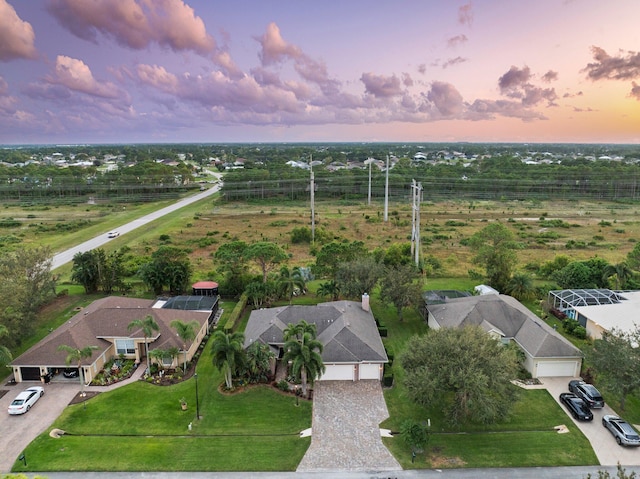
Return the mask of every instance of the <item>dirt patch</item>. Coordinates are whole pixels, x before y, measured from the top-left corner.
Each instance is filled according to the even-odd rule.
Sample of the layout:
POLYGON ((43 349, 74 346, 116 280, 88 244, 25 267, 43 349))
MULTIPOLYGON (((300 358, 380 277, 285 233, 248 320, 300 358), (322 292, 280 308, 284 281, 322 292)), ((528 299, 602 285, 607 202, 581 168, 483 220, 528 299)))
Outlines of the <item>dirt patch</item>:
POLYGON ((83 396, 80 392, 76 394, 73 399, 69 402, 69 405, 77 404, 81 403, 98 395, 101 392, 95 391, 85 391, 83 396))
POLYGON ((448 457, 440 455, 434 454, 430 454, 429 459, 432 468, 440 469, 441 468, 457 468, 464 467, 467 463, 458 457, 448 457))

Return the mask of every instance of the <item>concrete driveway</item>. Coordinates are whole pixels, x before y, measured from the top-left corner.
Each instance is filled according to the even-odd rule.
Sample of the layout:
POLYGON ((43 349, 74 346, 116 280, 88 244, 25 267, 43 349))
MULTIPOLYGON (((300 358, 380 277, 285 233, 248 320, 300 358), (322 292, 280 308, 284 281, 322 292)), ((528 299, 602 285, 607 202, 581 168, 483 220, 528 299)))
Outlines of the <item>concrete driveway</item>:
POLYGON ((50 383, 45 386, 45 393, 32 408, 28 413, 17 416, 11 416, 6 412, 9 405, 18 393, 27 388, 35 385, 42 386, 40 382, 25 382, 10 386, 2 386, 0 389, 8 391, 0 400, 0 433, 2 454, 0 456, 0 473, 8 473, 16 460, 29 443, 50 426, 79 391, 80 383, 50 383))
MULTIPOLYGON (((640 448, 629 448, 618 445, 609 431, 602 426, 602 417, 607 414, 619 415, 606 402, 605 396, 605 407, 601 409, 592 409, 594 417, 593 421, 589 422, 575 420, 571 414, 567 412, 567 425, 571 431, 571 426, 578 427, 589 440, 596 455, 601 465, 615 465, 619 463, 623 465, 633 466, 640 465, 640 448)), ((568 411, 559 401, 559 396, 561 393, 568 392, 568 382, 573 378, 539 378, 544 386, 558 403, 563 410, 568 411)))

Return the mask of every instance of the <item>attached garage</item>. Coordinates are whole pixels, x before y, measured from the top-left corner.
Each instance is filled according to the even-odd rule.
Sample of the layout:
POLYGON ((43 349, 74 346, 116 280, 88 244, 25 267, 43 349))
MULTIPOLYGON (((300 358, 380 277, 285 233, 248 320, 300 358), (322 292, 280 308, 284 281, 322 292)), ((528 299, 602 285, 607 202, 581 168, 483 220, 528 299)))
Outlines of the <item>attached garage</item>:
POLYGON ((383 365, 379 364, 359 364, 359 379, 363 380, 368 379, 380 379, 383 365))
POLYGON ((28 367, 24 366, 20 368, 20 375, 22 381, 41 381, 41 372, 40 367, 28 367))
POLYGON ((324 374, 318 380, 354 380, 354 365, 350 364, 345 365, 329 364, 325 364, 326 369, 324 374))
POLYGON ((541 360, 536 362, 536 368, 534 377, 578 377, 580 373, 580 363, 577 361, 549 361, 541 360))

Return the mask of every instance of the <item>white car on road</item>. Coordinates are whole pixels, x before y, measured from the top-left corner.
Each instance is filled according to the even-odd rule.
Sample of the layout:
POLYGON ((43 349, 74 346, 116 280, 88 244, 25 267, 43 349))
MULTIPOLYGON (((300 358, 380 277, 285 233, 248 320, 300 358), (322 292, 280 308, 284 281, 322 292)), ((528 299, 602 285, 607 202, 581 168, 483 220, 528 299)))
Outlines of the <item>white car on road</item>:
POLYGON ((114 238, 118 237, 120 233, 117 231, 113 231, 108 233, 108 238, 114 238))
POLYGON ((29 411, 33 405, 37 402, 40 397, 44 395, 44 388, 39 386, 35 386, 27 389, 18 394, 18 395, 8 407, 8 413, 11 415, 16 415, 23 414, 29 411))

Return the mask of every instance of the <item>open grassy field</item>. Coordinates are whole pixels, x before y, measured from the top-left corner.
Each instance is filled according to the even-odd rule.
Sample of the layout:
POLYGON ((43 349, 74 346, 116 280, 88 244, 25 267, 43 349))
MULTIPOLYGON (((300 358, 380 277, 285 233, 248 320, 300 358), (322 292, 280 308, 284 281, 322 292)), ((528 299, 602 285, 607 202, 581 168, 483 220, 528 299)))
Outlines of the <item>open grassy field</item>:
MULTIPOLYGON (((463 241, 491 221, 501 221, 513 230, 523 247, 518 253, 520 267, 553 259, 557 254, 565 254, 576 260, 599 256, 612 263, 622 261, 640 236, 640 205, 605 202, 567 201, 563 202, 519 201, 450 201, 434 203, 425 200, 421 207, 422 255, 437 258, 442 266, 431 277, 468 277, 468 271, 475 267, 471 261, 473 254, 463 241)), ((146 255, 158 247, 160 235, 166 235, 164 242, 189 250, 197 280, 216 274, 216 266, 212 257, 219 245, 227 241, 239 239, 248 242, 265 240, 278 243, 290 253, 292 265, 306 266, 314 262, 313 249, 307 244, 291 244, 291 231, 295 228, 311 226, 309 202, 226 203, 215 197, 184 208, 109 243, 105 249, 126 245, 138 254, 146 255)), ((164 204, 23 207, 7 206, 0 211, 0 246, 10 247, 12 241, 28 244, 49 244, 55 252, 107 231, 164 204), (6 218, 12 218, 11 226, 3 226, 6 218)), ((379 202, 369 206, 364 202, 347 201, 316 202, 317 237, 341 240, 362 241, 371 249, 410 241, 411 227, 411 203, 390 205, 388 212, 389 221, 383 222, 384 208, 379 202)), ((62 279, 68 274, 69 267, 61 268, 62 279)))

